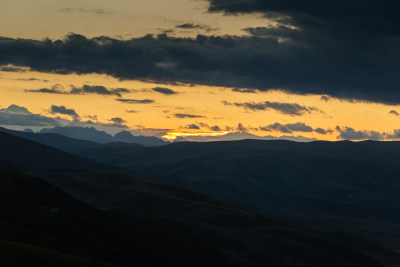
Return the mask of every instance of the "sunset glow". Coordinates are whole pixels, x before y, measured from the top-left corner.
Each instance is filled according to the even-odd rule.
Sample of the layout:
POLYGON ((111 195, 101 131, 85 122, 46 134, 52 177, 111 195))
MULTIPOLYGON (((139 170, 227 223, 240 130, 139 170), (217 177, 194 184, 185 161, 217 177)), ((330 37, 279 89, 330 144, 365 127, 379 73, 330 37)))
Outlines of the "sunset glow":
POLYGON ((164 138, 170 141, 174 141, 176 138, 181 137, 192 137, 194 136, 199 137, 203 137, 214 136, 212 137, 219 136, 223 136, 229 133, 226 131, 222 131, 220 132, 204 132, 194 133, 176 132, 169 132, 165 135, 162 136, 162 138, 164 138))

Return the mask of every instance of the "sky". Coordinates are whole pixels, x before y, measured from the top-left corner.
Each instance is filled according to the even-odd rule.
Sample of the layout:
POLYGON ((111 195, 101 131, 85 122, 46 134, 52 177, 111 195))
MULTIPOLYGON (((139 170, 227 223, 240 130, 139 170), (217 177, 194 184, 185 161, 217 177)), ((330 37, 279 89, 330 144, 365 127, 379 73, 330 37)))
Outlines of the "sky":
POLYGON ((314 0, 306 1, 282 0, 173 0, 167 1, 107 0, 1 0, 0 8, 0 126, 21 130, 63 126, 95 127, 113 133, 126 129, 137 135, 153 135, 170 140, 209 141, 247 138, 284 139, 299 141, 326 140, 400 140, 400 95, 398 74, 400 70, 400 20, 395 11, 398 5, 395 1, 336 1, 329 4, 314 0))

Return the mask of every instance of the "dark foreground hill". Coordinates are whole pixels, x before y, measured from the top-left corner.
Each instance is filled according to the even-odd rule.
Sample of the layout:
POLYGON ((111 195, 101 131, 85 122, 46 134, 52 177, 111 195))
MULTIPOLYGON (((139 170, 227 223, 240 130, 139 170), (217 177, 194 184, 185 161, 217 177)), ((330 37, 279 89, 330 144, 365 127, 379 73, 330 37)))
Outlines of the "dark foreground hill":
POLYGON ((116 170, 117 168, 73 155, 55 148, 43 145, 37 142, 15 136, 11 134, 0 131, 0 168, 24 171, 45 170, 60 170, 67 169, 74 170, 72 169, 87 170, 101 170, 105 171, 116 170))
POLYGON ((97 210, 73 198, 51 185, 39 179, 5 171, 0 171, 0 241, 0 257, 3 266, 72 266, 106 266, 105 262, 116 265, 131 266, 213 266, 234 266, 227 256, 179 224, 166 218, 146 217, 113 211, 103 211, 97 210))
POLYGON ((351 234, 318 230, 282 219, 274 218, 233 205, 213 199, 186 189, 151 181, 126 174, 110 173, 47 173, 41 173, 44 178, 70 193, 101 209, 117 209, 138 214, 162 216, 178 220, 194 232, 219 248, 232 258, 240 266, 374 266, 376 262, 400 264, 400 259, 399 255, 367 239, 351 234), (366 254, 375 259, 365 258, 366 254))
POLYGON ((21 138, 0 134, 0 144, 3 149, 3 155, 14 155, 8 158, 9 167, 23 166, 26 158, 39 150, 33 163, 27 159, 30 167, 21 169, 43 178, 89 204, 84 203, 68 195, 46 182, 26 175, 5 171, 0 172, 0 258, 10 266, 35 266, 26 262, 52 266, 67 266, 73 262, 78 266, 100 266, 108 264, 134 266, 239 266, 380 266, 384 263, 400 264, 397 254, 366 239, 355 235, 317 230, 280 219, 276 219, 181 188, 139 178, 128 174, 86 169, 82 171, 76 169, 53 167, 62 161, 51 161, 52 168, 43 168, 51 158, 58 159, 68 158, 69 162, 80 162, 82 167, 92 162, 21 138), (19 151, 16 157, 11 150, 19 151))
POLYGON ((394 260, 394 253, 368 240, 350 235, 317 231, 291 223, 225 205, 195 194, 187 199, 181 198, 189 192, 164 186, 164 195, 157 199, 157 188, 160 194, 162 187, 149 184, 131 183, 140 189, 120 198, 131 211, 137 210, 147 213, 137 206, 146 206, 149 213, 166 214, 170 217, 148 217, 102 207, 95 209, 67 195, 53 186, 39 179, 16 173, 0 170, 0 207, 3 212, 0 216, 0 240, 0 258, 8 260, 9 264, 4 266, 32 266, 31 262, 57 266, 67 266, 72 263, 81 266, 108 264, 128 266, 269 266, 348 266, 381 266, 376 259, 383 261, 394 260), (134 198, 142 204, 131 204, 134 198), (157 206, 165 202, 161 211, 157 206))
POLYGON ((89 149, 77 151, 79 155, 132 170, 143 175, 153 174, 153 179, 176 185, 184 186, 211 196, 242 205, 251 209, 302 221, 306 223, 365 234, 393 244, 395 249, 400 249, 400 231, 398 226, 400 222, 400 142, 322 142, 300 143, 285 141, 269 141, 245 140, 244 141, 199 143, 177 143, 161 147, 143 148, 125 148, 89 149))

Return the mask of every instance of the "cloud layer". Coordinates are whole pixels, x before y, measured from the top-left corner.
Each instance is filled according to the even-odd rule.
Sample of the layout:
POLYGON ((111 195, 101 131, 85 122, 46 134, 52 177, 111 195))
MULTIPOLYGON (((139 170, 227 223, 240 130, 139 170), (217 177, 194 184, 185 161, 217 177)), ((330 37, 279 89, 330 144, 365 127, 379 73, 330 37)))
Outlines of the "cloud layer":
POLYGON ((148 99, 140 99, 142 100, 134 99, 117 99, 115 100, 123 103, 134 104, 150 104, 155 102, 154 100, 148 99))
MULTIPOLYGON (((322 94, 337 97, 388 103, 400 103, 400 82, 398 75, 400 68, 400 45, 398 17, 391 17, 391 10, 387 19, 382 16, 372 16, 369 21, 362 14, 354 18, 355 23, 350 23, 352 12, 342 14, 344 21, 333 19, 334 14, 329 7, 319 15, 315 12, 307 11, 313 7, 305 5, 303 12, 299 4, 294 4, 290 1, 283 1, 284 6, 275 1, 266 1, 267 5, 261 0, 239 1, 212 1, 211 9, 215 11, 238 12, 263 12, 268 16, 271 2, 278 6, 275 19, 282 25, 257 29, 246 29, 248 36, 207 36, 199 35, 195 38, 178 38, 162 35, 120 40, 107 37, 88 38, 75 34, 68 35, 65 39, 55 41, 48 40, 39 41, 0 37, 0 64, 7 65, 26 66, 37 71, 63 73, 104 73, 123 79, 134 79, 167 83, 179 82, 264 90, 279 89, 302 94, 322 94)), ((310 1, 320 7, 318 1, 310 1)), ((338 10, 334 2, 332 10, 338 10)))
POLYGON ((44 115, 31 113, 27 108, 12 104, 7 108, 0 109, 0 125, 9 126, 20 126, 43 127, 71 126, 76 127, 81 127, 92 126, 111 128, 127 128, 125 120, 119 117, 110 118, 109 123, 106 123, 97 121, 97 116, 89 116, 92 120, 81 120, 80 116, 75 110, 62 105, 51 105, 49 113, 55 115, 66 115, 71 116, 71 120, 59 117, 49 117, 44 115))
POLYGON ((7 108, 0 109, 0 125, 7 125, 30 126, 39 126, 37 127, 44 126, 42 127, 49 126, 60 126, 60 121, 54 118, 43 116, 38 114, 34 114, 24 107, 21 107, 17 105, 11 105, 7 108))

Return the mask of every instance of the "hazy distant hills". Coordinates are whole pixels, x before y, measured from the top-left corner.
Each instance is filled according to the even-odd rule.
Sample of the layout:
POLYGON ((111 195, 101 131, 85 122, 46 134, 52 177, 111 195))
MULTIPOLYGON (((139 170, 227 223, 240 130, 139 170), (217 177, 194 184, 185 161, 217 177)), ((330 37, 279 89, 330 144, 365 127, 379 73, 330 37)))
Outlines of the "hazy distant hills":
POLYGON ((132 143, 114 142, 103 144, 97 143, 92 141, 82 140, 65 136, 60 134, 50 133, 39 133, 16 131, 3 128, 0 128, 0 133, 2 132, 7 133, 30 140, 68 152, 74 151, 82 149, 94 148, 111 147, 122 147, 120 146, 128 147, 132 147, 143 146, 136 143, 132 143))
POLYGON ((100 144, 90 141, 82 140, 71 138, 58 134, 44 134, 46 133, 41 134, 32 132, 28 132, 16 131, 3 128, 0 128, 0 133, 2 132, 11 134, 15 136, 21 137, 27 139, 46 145, 60 149, 66 151, 72 151, 81 149, 92 148, 96 148, 100 146, 100 144))
MULTIPOLYGON (((0 215, 0 257, 7 260, 10 266, 18 266, 18 259, 24 263, 44 261, 54 266, 67 266, 73 262, 78 266, 90 266, 95 261, 95 266, 106 266, 110 264, 128 266, 316 266, 383 266, 376 261, 399 264, 399 259, 397 254, 366 239, 349 234, 321 231, 280 219, 276 219, 179 187, 141 178, 114 168, 84 159, 41 144, 5 133, 0 133, 0 146, 2 150, 0 156, 1 168, 19 169, 50 182, 75 197, 70 196, 40 179, 17 173, 6 171, 0 171, 0 206, 2 211, 0 215), (164 216, 160 217, 148 217, 143 215, 164 216)), ((176 159, 176 153, 181 154, 181 145, 170 147, 176 149, 170 159, 176 159)), ((123 145, 119 147, 95 148, 116 151, 127 149, 123 145)), ((140 150, 144 147, 136 146, 128 150, 140 150)))
POLYGON ((40 133, 49 133, 58 134, 72 138, 77 139, 90 141, 102 144, 116 142, 135 143, 147 146, 158 146, 167 144, 168 143, 156 137, 150 136, 133 136, 130 132, 126 131, 122 131, 113 136, 103 131, 99 131, 93 127, 57 127, 53 128, 46 128, 41 130, 40 133))
POLYGON ((331 225, 367 233, 377 230, 376 225, 387 224, 383 229, 387 231, 386 235, 400 240, 400 232, 396 226, 400 221, 400 142, 322 142, 300 143, 285 141, 268 141, 242 140, 244 141, 197 143, 177 143, 161 147, 143 148, 103 148, 80 150, 77 154, 99 161, 130 169, 138 173, 153 175, 153 179, 189 188, 217 198, 239 204, 254 210, 287 217, 316 225, 331 225))

